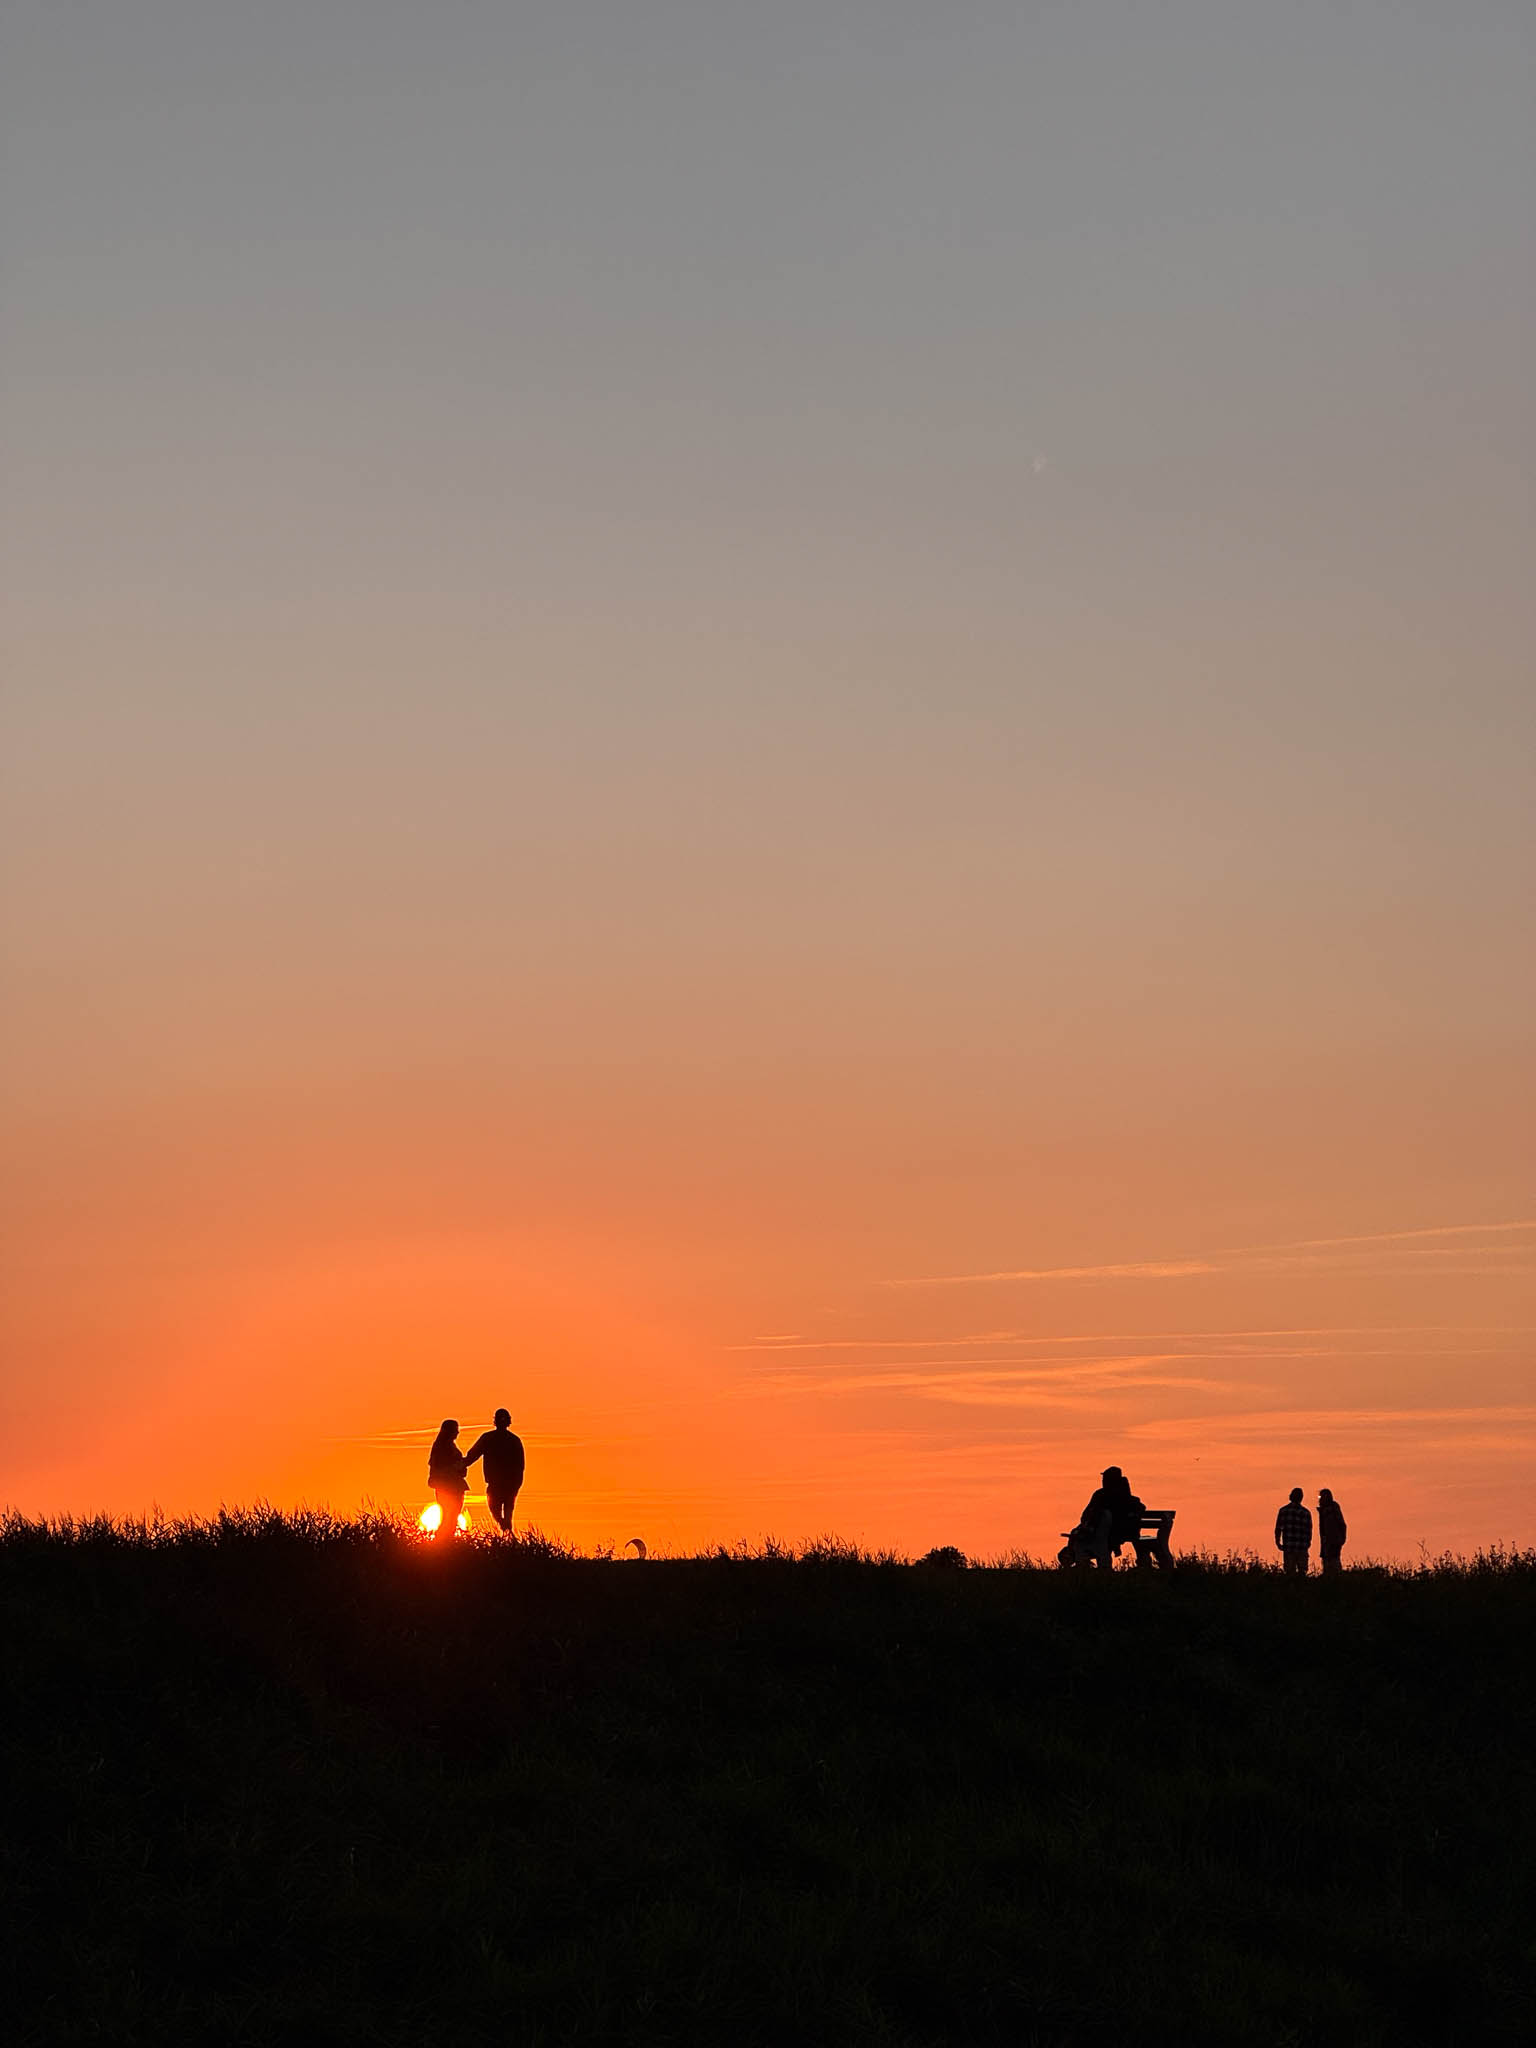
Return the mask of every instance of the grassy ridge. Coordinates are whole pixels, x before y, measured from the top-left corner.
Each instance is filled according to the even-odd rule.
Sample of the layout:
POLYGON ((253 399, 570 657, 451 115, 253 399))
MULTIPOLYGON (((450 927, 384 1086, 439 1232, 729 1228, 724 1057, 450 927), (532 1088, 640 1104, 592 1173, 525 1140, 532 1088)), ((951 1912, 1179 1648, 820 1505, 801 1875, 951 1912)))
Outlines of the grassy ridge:
POLYGON ((0 2006, 15 2042, 413 2042, 446 2033, 525 2042, 1101 2043, 1109 2030, 1151 2042, 1474 2042, 1521 2039, 1536 1995, 1536 1771, 1530 1738, 1536 1555, 1306 1584, 1209 1562, 1169 1580, 905 1565, 840 1551, 623 1563, 575 1558, 537 1540, 436 1552, 390 1522, 256 1515, 164 1528, 6 1524, 0 1532, 0 1769, 12 1787, 0 1848, 5 1900, 0 2006))

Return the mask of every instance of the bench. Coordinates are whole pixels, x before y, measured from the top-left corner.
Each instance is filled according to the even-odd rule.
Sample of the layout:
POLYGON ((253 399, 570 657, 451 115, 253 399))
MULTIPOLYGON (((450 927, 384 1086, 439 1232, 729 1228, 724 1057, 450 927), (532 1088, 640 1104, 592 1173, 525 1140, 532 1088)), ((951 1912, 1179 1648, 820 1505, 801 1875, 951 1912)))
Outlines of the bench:
POLYGON ((1131 1538, 1136 1555, 1137 1567, 1151 1568, 1155 1564, 1159 1569, 1170 1570, 1176 1569, 1170 1546, 1171 1532, 1177 1511, 1147 1509, 1141 1514, 1138 1533, 1131 1538))

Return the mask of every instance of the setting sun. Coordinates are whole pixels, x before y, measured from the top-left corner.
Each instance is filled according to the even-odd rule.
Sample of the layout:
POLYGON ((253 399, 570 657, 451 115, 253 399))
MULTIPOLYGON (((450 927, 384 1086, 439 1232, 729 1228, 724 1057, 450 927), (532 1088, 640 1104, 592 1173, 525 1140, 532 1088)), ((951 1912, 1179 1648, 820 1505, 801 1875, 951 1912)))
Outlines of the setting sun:
MULTIPOLYGON (((442 1518, 442 1509, 440 1503, 434 1502, 423 1509, 418 1519, 419 1527, 426 1533, 435 1534, 441 1526, 442 1518)), ((469 1525, 469 1518, 467 1512, 461 1510, 457 1519, 457 1527, 460 1532, 467 1532, 469 1525)))

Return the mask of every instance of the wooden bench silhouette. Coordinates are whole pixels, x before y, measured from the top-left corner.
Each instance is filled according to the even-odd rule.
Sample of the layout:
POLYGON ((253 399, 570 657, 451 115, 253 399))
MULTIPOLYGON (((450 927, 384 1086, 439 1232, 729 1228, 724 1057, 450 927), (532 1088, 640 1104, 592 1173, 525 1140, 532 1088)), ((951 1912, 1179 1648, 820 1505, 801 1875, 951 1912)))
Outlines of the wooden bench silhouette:
POLYGON ((1171 1532, 1177 1511, 1144 1509, 1140 1517, 1139 1532, 1131 1538, 1135 1551, 1137 1567, 1151 1568, 1155 1563, 1159 1569, 1171 1570, 1176 1569, 1170 1546, 1171 1532))

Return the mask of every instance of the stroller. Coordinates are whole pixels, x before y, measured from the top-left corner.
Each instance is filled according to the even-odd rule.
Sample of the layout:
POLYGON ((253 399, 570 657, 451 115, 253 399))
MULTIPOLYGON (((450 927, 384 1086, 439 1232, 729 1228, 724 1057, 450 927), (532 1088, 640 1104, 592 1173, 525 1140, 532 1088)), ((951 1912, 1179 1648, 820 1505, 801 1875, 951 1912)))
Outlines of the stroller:
POLYGON ((1138 1564, 1141 1560, 1138 1539, 1144 1506, 1140 1498, 1128 1493, 1116 1506, 1097 1505, 1097 1494, 1074 1529, 1063 1533, 1066 1540, 1058 1556, 1058 1565, 1064 1569, 1096 1567, 1107 1571, 1128 1541, 1136 1551, 1138 1564))

